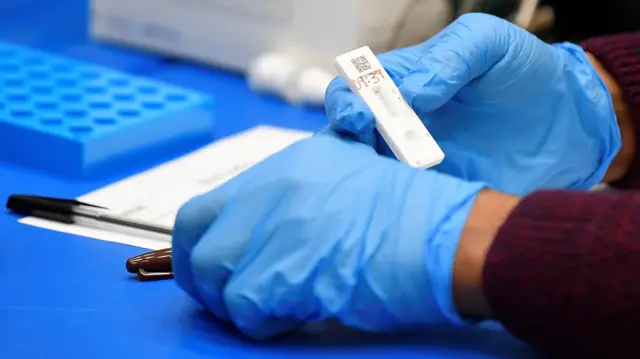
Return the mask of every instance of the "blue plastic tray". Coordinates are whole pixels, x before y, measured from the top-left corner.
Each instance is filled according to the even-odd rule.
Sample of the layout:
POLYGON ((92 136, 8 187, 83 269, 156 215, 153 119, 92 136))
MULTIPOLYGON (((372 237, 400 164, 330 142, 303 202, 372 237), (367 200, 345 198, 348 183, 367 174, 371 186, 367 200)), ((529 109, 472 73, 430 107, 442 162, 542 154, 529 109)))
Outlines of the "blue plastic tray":
POLYGON ((147 159, 155 153, 161 154, 186 148, 199 146, 214 139, 213 101, 210 97, 197 92, 161 82, 12 45, 0 43, 0 160, 72 176, 91 176, 125 168, 135 163, 137 158, 143 156, 147 159))

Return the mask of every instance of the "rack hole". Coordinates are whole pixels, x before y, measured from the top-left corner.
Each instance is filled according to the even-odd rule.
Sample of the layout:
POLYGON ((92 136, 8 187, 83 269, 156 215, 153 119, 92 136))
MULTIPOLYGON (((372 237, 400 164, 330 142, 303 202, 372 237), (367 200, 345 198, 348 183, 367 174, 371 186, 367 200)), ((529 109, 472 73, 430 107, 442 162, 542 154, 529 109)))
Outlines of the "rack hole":
POLYGON ((161 102, 156 102, 148 101, 142 103, 142 106, 147 109, 154 110, 162 109, 164 106, 165 105, 161 102))
POLYGON ((41 123, 45 125, 60 125, 62 122, 63 121, 59 118, 55 117, 45 117, 40 120, 41 123))
POLYGON ((32 79, 37 80, 41 80, 46 79, 50 76, 49 75, 46 71, 37 70, 35 71, 29 71, 27 75, 32 79))
POLYGON ((116 123, 116 121, 114 118, 106 117, 100 117, 94 119, 94 122, 101 125, 112 125, 116 123))
POLYGON ((62 100, 68 102, 77 102, 81 100, 82 98, 82 96, 78 94, 65 94, 61 95, 61 97, 62 100))
POLYGON ((24 80, 20 78, 8 78, 4 80, 4 83, 6 86, 15 87, 24 85, 24 80))
POLYGON ((101 75, 98 71, 88 70, 81 72, 80 76, 85 79, 96 79, 100 77, 101 75))
POLYGON ((56 102, 51 101, 42 101, 36 103, 36 107, 40 109, 47 110, 55 109, 58 107, 56 102))
POLYGON ((78 109, 71 109, 73 110, 69 110, 65 111, 65 115, 70 118, 74 119, 78 119, 86 116, 87 114, 88 113, 84 110, 78 109))
POLYGON ((11 63, 3 63, 5 64, 0 64, 0 71, 7 72, 16 72, 20 70, 20 68, 18 65, 11 63))
POLYGON ((144 94, 154 94, 158 92, 158 90, 156 87, 150 86, 139 86, 137 89, 138 92, 144 94))
POLYGON ((173 102, 178 102, 185 101, 187 98, 187 96, 183 94, 168 94, 166 97, 167 100, 173 102))
POLYGON ((35 85, 31 87, 31 88, 34 93, 41 94, 51 94, 53 91, 52 87, 44 85, 35 85))
POLYGON ((57 85, 63 87, 72 87, 76 85, 77 85, 77 81, 75 79, 69 78, 60 78, 62 79, 58 79, 56 82, 57 85))
POLYGON ((93 130, 93 128, 89 126, 85 125, 76 125, 68 127, 70 128, 68 129, 75 134, 80 135, 86 135, 92 132, 93 130))
POLYGON ((111 78, 113 79, 109 79, 108 82, 110 85, 117 86, 125 86, 129 84, 129 80, 125 78, 111 78))
POLYGON ((131 118, 135 117, 139 115, 139 112, 136 110, 128 109, 118 110, 118 115, 122 116, 123 117, 131 118))
POLYGON ((33 116, 33 112, 29 110, 15 110, 11 112, 12 116, 19 119, 25 119, 29 118, 33 116))
POLYGON ((86 88, 85 86, 85 91, 89 93, 96 94, 101 94, 106 93, 106 89, 104 87, 100 86, 87 86, 86 88))
POLYGON ((99 101, 95 101, 97 102, 92 102, 88 105, 91 107, 95 109, 107 109, 111 107, 111 104, 105 101, 106 102, 99 101))
POLYGON ((28 95, 24 94, 19 94, 13 93, 15 94, 9 94, 7 95, 7 99, 12 102, 25 102, 29 99, 28 95))
POLYGON ((113 96, 114 100, 121 101, 128 101, 126 102, 132 101, 134 100, 134 96, 132 94, 120 93, 118 94, 114 94, 113 96))

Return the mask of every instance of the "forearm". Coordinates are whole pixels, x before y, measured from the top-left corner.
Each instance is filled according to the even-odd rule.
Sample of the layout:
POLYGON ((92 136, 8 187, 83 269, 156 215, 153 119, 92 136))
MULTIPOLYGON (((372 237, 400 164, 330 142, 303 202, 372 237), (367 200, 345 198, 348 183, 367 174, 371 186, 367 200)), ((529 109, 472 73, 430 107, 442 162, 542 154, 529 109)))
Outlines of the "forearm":
POLYGON ((640 140, 639 132, 640 128, 640 55, 638 51, 640 47, 640 33, 594 38, 581 44, 589 56, 594 66, 603 79, 611 95, 622 137, 622 148, 607 172, 604 180, 615 187, 622 188, 640 188, 640 156, 636 156, 637 141, 640 140))
POLYGON ((459 311, 465 315, 479 319, 486 319, 491 317, 491 312, 484 296, 482 281, 483 270, 487 254, 501 226, 507 219, 510 213, 520 201, 519 197, 507 195, 492 191, 486 190, 479 194, 469 215, 459 244, 454 265, 454 299, 459 311))
POLYGON ((629 103, 618 82, 594 55, 587 53, 588 57, 607 87, 612 99, 622 142, 621 149, 610 166, 603 181, 609 183, 614 183, 626 176, 633 164, 636 150, 636 138, 635 127, 631 115, 629 103))
POLYGON ((568 357, 595 358, 610 357, 623 358, 640 357, 640 345, 637 341, 637 328, 640 324, 640 286, 635 285, 640 266, 640 193, 590 193, 566 191, 545 191, 533 194, 521 200, 512 197, 494 198, 493 209, 482 210, 483 202, 478 200, 475 207, 476 217, 470 216, 460 244, 454 275, 454 297, 461 314, 471 317, 498 320, 512 333, 537 348, 550 354, 568 357), (489 240, 491 229, 482 234, 470 229, 477 222, 496 213, 508 213, 504 223, 494 230, 495 236, 489 240), (503 210, 494 209, 499 201, 503 210))

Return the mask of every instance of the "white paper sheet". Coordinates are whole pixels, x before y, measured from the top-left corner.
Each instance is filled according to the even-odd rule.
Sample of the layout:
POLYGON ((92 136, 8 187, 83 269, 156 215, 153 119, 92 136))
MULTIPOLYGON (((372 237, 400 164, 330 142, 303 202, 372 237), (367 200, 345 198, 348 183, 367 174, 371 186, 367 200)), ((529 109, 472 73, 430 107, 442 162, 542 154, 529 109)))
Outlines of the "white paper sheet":
MULTIPOLYGON (((179 208, 192 197, 210 190, 271 155, 298 141, 311 135, 311 133, 268 126, 259 126, 236 135, 215 142, 203 148, 179 158, 79 197, 78 200, 106 207, 118 214, 171 227, 179 208)), ((105 227, 92 222, 85 222, 69 225, 32 217, 20 219, 21 223, 92 238, 156 250, 170 246, 170 236, 109 226, 105 227)))

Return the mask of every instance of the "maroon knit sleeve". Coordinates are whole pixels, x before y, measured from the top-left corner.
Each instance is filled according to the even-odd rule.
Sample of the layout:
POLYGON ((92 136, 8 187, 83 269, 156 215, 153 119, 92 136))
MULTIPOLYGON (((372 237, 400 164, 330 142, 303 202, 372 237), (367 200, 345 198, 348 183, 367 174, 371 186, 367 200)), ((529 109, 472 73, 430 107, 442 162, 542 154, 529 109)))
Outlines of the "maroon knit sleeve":
MULTIPOLYGON (((600 37, 587 40, 581 44, 582 48, 595 56, 615 79, 622 89, 630 108, 630 112, 636 131, 636 141, 640 142, 640 33, 630 33, 618 35, 600 37)), ((637 154, 627 175, 616 183, 612 183, 613 187, 631 189, 629 188, 640 189, 640 155, 637 154)), ((635 147, 640 151, 640 143, 635 147)))
POLYGON ((483 275, 484 292, 494 317, 516 336, 553 357, 572 358, 640 358, 640 193, 591 193, 566 191, 540 191, 525 197, 508 218, 497 235, 489 251, 483 275))

